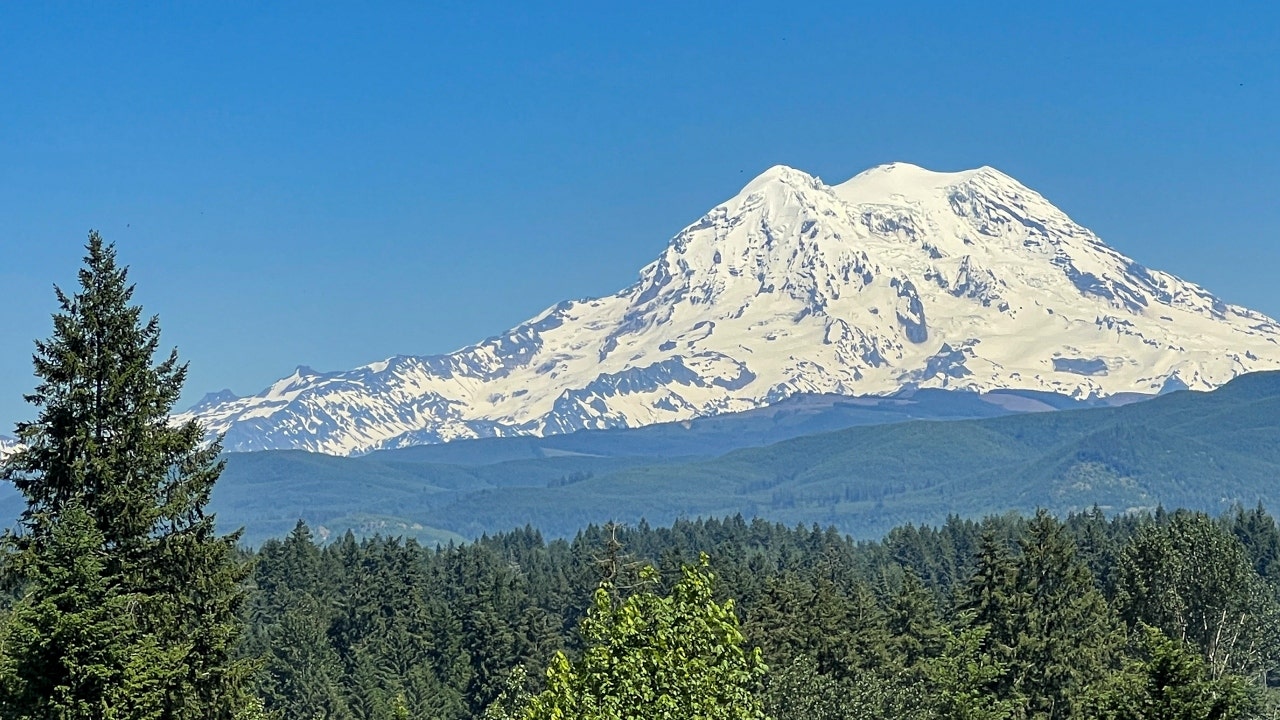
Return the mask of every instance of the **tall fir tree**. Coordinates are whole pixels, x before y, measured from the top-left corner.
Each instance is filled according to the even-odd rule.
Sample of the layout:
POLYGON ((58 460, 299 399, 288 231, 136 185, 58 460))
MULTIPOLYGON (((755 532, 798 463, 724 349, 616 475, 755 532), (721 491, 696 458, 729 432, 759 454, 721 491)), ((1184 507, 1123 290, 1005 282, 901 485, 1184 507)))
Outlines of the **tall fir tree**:
MULTIPOLYGON (((981 535, 977 556, 977 567, 967 587, 958 595, 960 618, 967 629, 978 631, 970 637, 980 637, 981 656, 984 664, 1008 669, 1013 663, 1018 626, 1017 622, 1026 600, 1017 593, 1017 568, 1008 544, 989 527, 981 535)), ((984 690, 992 695, 1007 698, 1012 697, 1014 676, 1010 671, 989 676, 984 690)))
POLYGON ((1105 678, 1118 658, 1122 636, 1119 625, 1088 568, 1076 556, 1076 547, 1060 522, 1043 510, 1030 522, 1018 544, 1020 553, 1014 558, 1005 542, 989 531, 982 535, 977 570, 961 602, 962 618, 981 640, 980 664, 1004 670, 985 677, 985 692, 1001 704, 1016 709, 1015 716, 1055 720, 1073 717, 1074 703, 1087 688, 1105 678))
POLYGON ((11 538, 11 565, 24 591, 4 631, 6 658, 0 691, 6 717, 48 717, 29 685, 35 674, 60 694, 76 698, 86 717, 143 717, 161 720, 210 720, 239 717, 253 705, 245 690, 250 667, 236 656, 247 567, 236 559, 237 534, 219 535, 205 508, 221 468, 218 443, 207 443, 198 423, 172 424, 169 417, 188 371, 174 350, 156 363, 161 333, 156 316, 144 321, 123 267, 117 266, 115 249, 94 232, 90 233, 78 291, 70 296, 55 287, 58 309, 51 338, 37 342, 33 365, 39 384, 26 398, 37 410, 37 419, 17 426, 23 449, 5 463, 2 477, 14 484, 27 500, 20 533, 11 538), (144 637, 155 660, 147 670, 146 692, 160 699, 144 713, 130 707, 115 678, 124 674, 128 642, 144 637), (102 627, 66 639, 59 635, 32 638, 36 628, 81 626, 102 627), (67 568, 69 546, 78 547, 94 560, 67 568), (106 605, 85 604, 96 592, 106 605), (101 618, 101 607, 117 608, 109 618, 101 618), (81 576, 68 588, 69 571, 81 576), (62 649, 48 643, 79 643, 62 649), (132 599, 117 607, 115 598, 132 599))
POLYGON ((1020 544, 1021 553, 1017 560, 1017 592, 1020 597, 1016 634, 1007 640, 1014 650, 1014 694, 1025 699, 1028 717, 1054 720, 1072 717, 1078 700, 1086 690, 1106 677, 1118 659, 1122 636, 1118 620, 1096 586, 1096 581, 1084 563, 1077 559, 1075 546, 1059 522, 1042 509, 1029 524, 1020 544))

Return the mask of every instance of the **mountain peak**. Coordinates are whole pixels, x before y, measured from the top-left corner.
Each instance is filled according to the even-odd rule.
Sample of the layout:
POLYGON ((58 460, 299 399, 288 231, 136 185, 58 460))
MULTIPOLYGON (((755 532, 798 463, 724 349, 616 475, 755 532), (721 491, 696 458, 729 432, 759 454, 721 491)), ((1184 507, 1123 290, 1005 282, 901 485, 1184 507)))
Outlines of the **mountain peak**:
POLYGON ((929 170, 913 164, 902 162, 893 162, 871 168, 834 187, 835 193, 848 202, 884 204, 893 202, 895 198, 917 197, 962 184, 983 172, 986 168, 953 172, 941 172, 929 170))
POLYGON ((212 432, 225 432, 228 450, 299 448, 341 454, 472 437, 553 434, 588 428, 632 427, 763 407, 795 394, 888 395, 906 388, 1038 391, 1083 398, 1181 387, 1208 390, 1247 372, 1280 368, 1280 325, 1262 314, 1226 304, 1195 284, 1140 265, 1107 246, 1043 197, 992 167, 940 173, 902 162, 875 167, 833 187, 794 167, 773 166, 676 235, 662 254, 641 271, 638 283, 607 297, 561 304, 501 335, 444 356, 398 358, 343 372, 318 374, 305 367, 250 398, 227 399, 197 413, 212 432))
POLYGON ((222 389, 224 390, 208 393, 204 396, 187 411, 191 413, 198 413, 206 409, 210 409, 222 404, 240 399, 232 390, 228 389, 222 389))
POLYGON ((820 180, 803 171, 781 164, 777 164, 766 169, 746 184, 738 194, 738 197, 746 197, 773 187, 783 186, 800 187, 814 187, 821 184, 820 180))

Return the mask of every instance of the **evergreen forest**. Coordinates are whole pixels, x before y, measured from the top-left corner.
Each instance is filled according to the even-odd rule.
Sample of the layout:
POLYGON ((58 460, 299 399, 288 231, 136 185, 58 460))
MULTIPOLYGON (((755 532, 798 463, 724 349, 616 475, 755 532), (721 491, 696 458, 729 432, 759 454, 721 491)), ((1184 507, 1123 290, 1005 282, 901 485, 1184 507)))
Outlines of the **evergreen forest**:
MULTIPOLYGON (((547 542, 531 526, 457 547, 422 548, 413 541, 346 536, 321 547, 302 523, 287 538, 266 542, 255 554, 246 654, 259 664, 253 691, 287 718, 394 718, 399 707, 420 718, 544 717, 511 700, 545 693, 559 653, 572 660, 590 656, 597 588, 607 588, 606 606, 618 607, 630 599, 672 596, 691 568, 709 567, 715 600, 690 612, 728 603, 747 654, 758 647, 765 670, 747 683, 763 714, 776 720, 872 718, 1272 718, 1280 633, 1280 531, 1269 513, 1254 507, 1216 518, 1185 511, 1108 518, 1096 511, 1067 517, 1006 515, 974 521, 953 518, 940 527, 900 526, 879 542, 858 542, 821 527, 790 527, 740 518, 676 522, 671 528, 591 526, 572 539, 547 542)), ((589 717, 692 717, 632 712, 589 717)), ((619 662, 637 646, 613 648, 619 662)))

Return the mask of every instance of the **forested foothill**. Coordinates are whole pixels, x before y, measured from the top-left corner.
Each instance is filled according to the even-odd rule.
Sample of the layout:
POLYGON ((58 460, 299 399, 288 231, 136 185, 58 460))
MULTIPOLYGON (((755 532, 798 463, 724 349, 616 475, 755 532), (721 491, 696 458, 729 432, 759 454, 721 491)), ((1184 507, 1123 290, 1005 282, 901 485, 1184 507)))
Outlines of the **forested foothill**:
MULTIPOLYGON (((1060 516, 1100 505, 1108 514, 1164 506, 1197 509, 1217 515, 1236 504, 1278 506, 1280 467, 1280 371, 1246 374, 1211 392, 1175 392, 1128 405, 1030 413, 974 420, 955 419, 884 423, 814 433, 698 459, 689 435, 712 438, 700 452, 718 453, 715 434, 675 425, 612 431, 585 431, 546 438, 496 438, 377 452, 349 459, 292 451, 231 454, 212 503, 222 519, 244 527, 251 542, 284 535, 301 516, 317 531, 417 535, 422 543, 468 539, 532 523, 548 536, 569 537, 586 524, 611 519, 633 524, 642 518, 664 525, 683 517, 759 516, 790 525, 818 523, 862 539, 877 539, 899 524, 942 523, 950 513, 974 518, 1015 509, 1029 515, 1043 507, 1060 516)), ((750 437, 789 422, 788 410, 719 418, 718 429, 750 437)))
POLYGON ((174 352, 160 355, 159 321, 144 318, 113 248, 92 234, 76 293, 58 292, 53 334, 35 345, 34 419, 17 428, 22 447, 0 469, 26 501, 20 524, 4 535, 0 569, 0 718, 21 720, 370 720, 414 718, 512 720, 958 718, 1220 719, 1277 717, 1280 692, 1280 528, 1262 506, 1239 506, 1219 517, 1189 510, 1010 514, 976 520, 953 516, 935 526, 900 525, 878 541, 859 541, 831 526, 778 524, 737 515, 652 526, 589 525, 571 538, 545 538, 535 526, 442 545, 348 532, 322 543, 302 521, 287 535, 249 548, 237 533, 221 534, 207 506, 224 463, 197 423, 170 419, 187 371, 174 352))

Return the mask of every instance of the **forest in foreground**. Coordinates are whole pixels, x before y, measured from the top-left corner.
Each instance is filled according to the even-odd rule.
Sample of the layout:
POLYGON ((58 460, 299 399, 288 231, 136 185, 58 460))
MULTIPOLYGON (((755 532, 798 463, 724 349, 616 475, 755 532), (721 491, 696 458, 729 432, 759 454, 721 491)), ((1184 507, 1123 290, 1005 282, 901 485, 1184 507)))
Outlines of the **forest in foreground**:
MULTIPOLYGON (((592 526, 570 541, 547 541, 529 527, 462 546, 429 549, 394 539, 345 537, 321 547, 302 523, 286 539, 269 541, 255 555, 246 652, 259 663, 254 686, 268 708, 287 718, 395 718, 398 709, 415 718, 521 718, 521 701, 548 692, 546 670, 561 652, 579 668, 601 641, 588 637, 596 587, 608 587, 607 604, 615 609, 635 598, 674 598, 690 567, 713 575, 713 602, 729 606, 744 649, 738 661, 761 711, 776 720, 882 718, 1233 718, 1274 716, 1274 673, 1280 653, 1280 532, 1270 514, 1258 507, 1217 518, 1185 511, 1108 518, 1098 511, 1057 519, 1049 515, 991 517, 979 522, 954 518, 938 528, 901 526, 879 542, 855 542, 830 529, 785 526, 740 518, 678 522, 669 528, 592 526), (766 668, 751 674, 754 647, 766 668)), ((681 650, 656 640, 661 618, 648 618, 653 636, 605 644, 623 666, 631 653, 681 650)))

